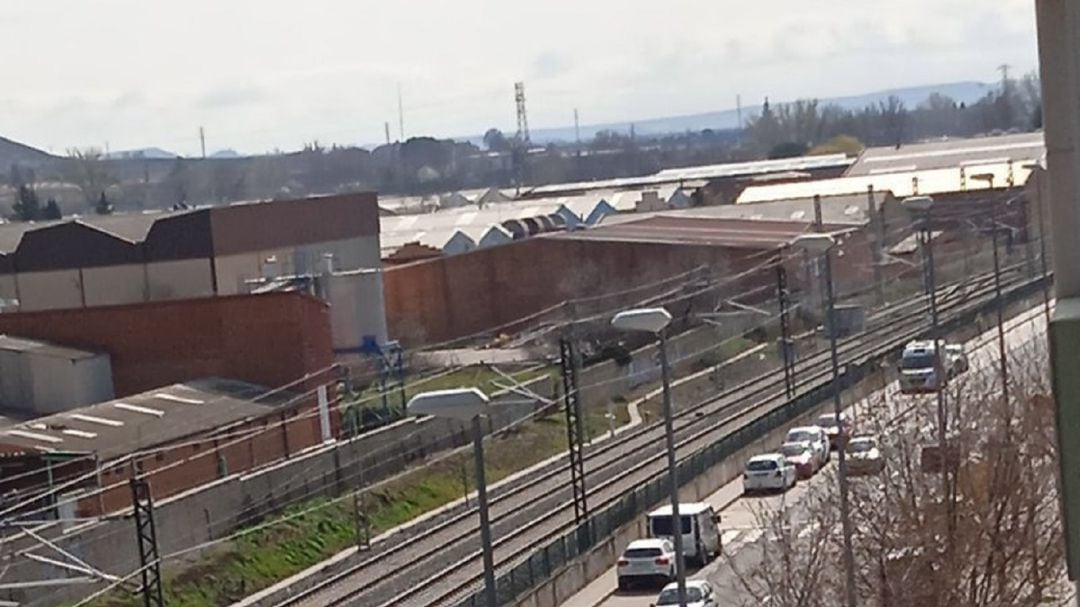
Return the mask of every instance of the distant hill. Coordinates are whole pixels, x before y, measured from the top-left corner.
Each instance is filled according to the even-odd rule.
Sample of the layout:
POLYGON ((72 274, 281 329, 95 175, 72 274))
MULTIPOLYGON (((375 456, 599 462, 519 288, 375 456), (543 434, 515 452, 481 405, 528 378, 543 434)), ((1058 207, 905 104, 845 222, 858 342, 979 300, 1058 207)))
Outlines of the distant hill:
POLYGON ((29 167, 36 167, 56 159, 57 158, 41 150, 4 138, 0 136, 0 172, 6 175, 11 165, 16 164, 29 167))
POLYGON ((108 159, 118 160, 125 159, 150 159, 154 160, 171 159, 175 159, 181 157, 177 154, 157 147, 112 152, 107 155, 108 159))
MULTIPOLYGON (((628 133, 632 124, 637 135, 656 135, 708 129, 719 130, 734 129, 738 127, 738 112, 734 109, 681 116, 646 119, 639 121, 581 125, 581 137, 590 140, 599 130, 610 130, 628 133)), ((935 92, 950 97, 957 102, 974 103, 997 86, 979 82, 957 82, 942 84, 892 89, 854 96, 819 99, 820 104, 835 104, 847 109, 857 109, 886 100, 889 96, 896 96, 909 108, 914 108, 935 92)), ((574 127, 566 127, 533 129, 530 133, 532 141, 540 144, 556 141, 573 141, 575 137, 574 127)), ((760 105, 747 106, 743 110, 743 121, 758 113, 760 105)), ((471 141, 482 145, 482 137, 468 137, 471 141)))
POLYGON ((208 156, 209 158, 214 159, 234 159, 243 157, 238 152, 232 149, 224 149, 215 152, 208 156))

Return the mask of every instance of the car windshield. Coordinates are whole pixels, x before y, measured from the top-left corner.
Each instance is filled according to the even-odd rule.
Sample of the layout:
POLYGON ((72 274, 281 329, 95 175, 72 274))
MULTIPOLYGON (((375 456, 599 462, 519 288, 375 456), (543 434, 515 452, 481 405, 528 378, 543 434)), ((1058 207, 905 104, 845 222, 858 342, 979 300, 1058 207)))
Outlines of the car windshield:
POLYGON ((805 442, 803 441, 813 442, 817 437, 810 431, 802 430, 804 431, 791 431, 788 435, 789 442, 805 442))
POLYGON ((902 369, 907 369, 912 370, 932 368, 935 366, 935 361, 936 357, 930 353, 921 353, 903 356, 900 365, 902 369))
MULTIPOLYGON (((679 604, 678 591, 676 588, 670 588, 662 591, 657 602, 657 606, 668 605, 675 605, 679 604)), ((703 597, 701 589, 696 587, 687 587, 686 592, 688 601, 693 602, 701 601, 703 597)))
POLYGON ((747 469, 751 471, 764 471, 775 470, 778 466, 777 462, 773 460, 755 460, 748 462, 747 469))
POLYGON ((807 447, 800 444, 790 444, 781 446, 781 453, 788 457, 796 457, 801 455, 807 451, 807 447))
POLYGON ((858 440, 850 442, 849 451, 853 453, 861 453, 868 452, 874 449, 875 445, 873 441, 869 440, 858 440))
POLYGON ((624 557, 629 558, 654 558, 662 555, 662 550, 659 548, 629 548, 624 552, 624 557))
MULTIPOLYGON (((671 516, 656 516, 652 518, 652 533, 654 537, 662 537, 675 535, 672 533, 671 516)), ((683 535, 691 533, 692 524, 690 516, 681 516, 682 522, 682 531, 683 535)))

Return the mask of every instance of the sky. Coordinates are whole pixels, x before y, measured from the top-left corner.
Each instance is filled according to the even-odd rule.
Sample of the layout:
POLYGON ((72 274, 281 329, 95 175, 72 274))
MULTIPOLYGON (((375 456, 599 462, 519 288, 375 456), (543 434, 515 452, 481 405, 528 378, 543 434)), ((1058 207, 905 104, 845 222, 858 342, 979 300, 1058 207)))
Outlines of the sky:
POLYGON ((405 135, 461 136, 479 134, 492 127, 515 131, 514 81, 525 82, 531 128, 568 126, 577 107, 584 125, 731 109, 740 94, 745 103, 857 94, 905 86, 998 78, 997 65, 1009 64, 1017 75, 1037 68, 1034 0, 533 0, 185 0, 181 3, 140 0, 5 0, 0 7, 0 135, 60 154, 72 147, 109 147, 112 151, 157 146, 190 156, 199 153, 199 127, 205 128, 208 151, 229 148, 251 153, 294 149, 317 139, 322 145, 382 143, 386 121, 394 139, 398 137, 398 85, 403 95, 405 135))

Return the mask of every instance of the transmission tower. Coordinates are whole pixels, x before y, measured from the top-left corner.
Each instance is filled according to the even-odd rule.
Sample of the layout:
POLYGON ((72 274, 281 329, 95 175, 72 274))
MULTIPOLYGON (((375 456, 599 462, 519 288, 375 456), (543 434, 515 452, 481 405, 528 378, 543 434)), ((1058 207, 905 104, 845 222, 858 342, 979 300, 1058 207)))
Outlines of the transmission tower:
POLYGON ((517 119, 517 137, 520 143, 529 143, 530 139, 527 115, 525 91, 523 82, 517 82, 515 85, 515 95, 517 119))

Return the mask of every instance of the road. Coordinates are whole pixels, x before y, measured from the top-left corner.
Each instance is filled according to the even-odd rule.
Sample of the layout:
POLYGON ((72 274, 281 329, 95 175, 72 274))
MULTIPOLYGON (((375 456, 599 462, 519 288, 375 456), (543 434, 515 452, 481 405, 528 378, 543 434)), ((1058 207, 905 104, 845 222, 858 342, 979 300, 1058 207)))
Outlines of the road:
MULTIPOLYGON (((706 500, 722 513, 721 531, 723 547, 726 557, 718 559, 702 570, 690 567, 687 574, 694 579, 706 579, 712 582, 725 603, 742 604, 753 599, 742 586, 735 571, 750 571, 761 559, 764 532, 759 522, 762 510, 787 509, 789 517, 798 525, 800 504, 809 492, 829 481, 827 475, 818 474, 808 481, 801 482, 786 494, 766 497, 742 497, 741 478, 729 483, 706 500)), ((616 592, 616 570, 612 568, 561 605, 565 607, 647 607, 654 603, 659 588, 616 592)), ((916 414, 905 418, 905 422, 915 424, 931 432, 935 397, 930 395, 912 397, 899 394, 898 382, 893 381, 882 389, 853 404, 848 410, 858 424, 859 411, 871 402, 886 402, 893 416, 905 416, 909 411, 916 414)), ((1045 319, 1041 304, 1007 322, 1006 342, 1012 356, 1021 355, 1020 348, 1046 331, 1045 319)), ((995 373, 998 364, 997 333, 995 324, 989 330, 966 343, 972 373, 995 373)), ((805 528, 799 534, 808 534, 813 530, 805 528)))

